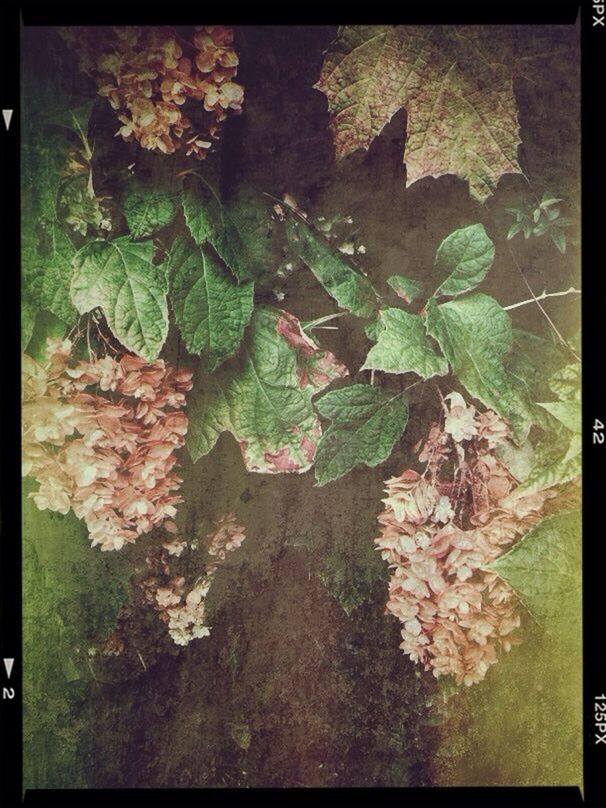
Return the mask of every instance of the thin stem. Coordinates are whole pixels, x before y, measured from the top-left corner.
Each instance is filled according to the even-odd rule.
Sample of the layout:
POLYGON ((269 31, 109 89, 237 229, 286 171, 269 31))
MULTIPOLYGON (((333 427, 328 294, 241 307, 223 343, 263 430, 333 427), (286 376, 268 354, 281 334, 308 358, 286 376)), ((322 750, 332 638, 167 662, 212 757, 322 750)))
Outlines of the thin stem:
POLYGON ((87 322, 87 327, 86 332, 89 361, 93 362, 93 356, 91 347, 90 336, 90 331, 91 319, 92 318, 88 317, 87 322))
POLYGON ((403 393, 413 388, 422 382, 426 380, 420 379, 415 382, 410 385, 409 385, 402 390, 402 394, 403 393))
POLYGON ((539 300, 528 282, 511 246, 510 244, 509 250, 513 260, 523 280, 531 295, 533 300, 539 308, 562 345, 572 353, 577 361, 581 362, 581 358, 577 354, 563 337, 539 300))
POLYGON ((446 405, 444 397, 438 385, 434 381, 433 385, 437 392, 440 399, 442 410, 444 414, 444 415, 448 415, 448 409, 446 405))
POLYGON ((564 296, 572 294, 581 294, 581 290, 571 287, 567 290, 559 292, 547 293, 545 289, 543 293, 535 298, 531 298, 505 307, 504 310, 510 310, 535 302, 548 298, 564 296))
POLYGON ((303 327, 303 331, 312 330, 317 328, 321 325, 334 319, 339 318, 346 315, 348 312, 343 311, 324 316, 305 324, 303 327))

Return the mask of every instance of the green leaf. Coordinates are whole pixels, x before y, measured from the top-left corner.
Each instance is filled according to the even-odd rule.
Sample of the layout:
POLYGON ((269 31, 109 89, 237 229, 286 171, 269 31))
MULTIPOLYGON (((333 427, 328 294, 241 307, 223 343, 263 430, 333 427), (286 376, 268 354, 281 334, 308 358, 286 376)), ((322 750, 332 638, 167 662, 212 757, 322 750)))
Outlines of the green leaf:
POLYGON ((36 314, 36 308, 32 303, 23 297, 21 299, 21 347, 22 351, 25 351, 31 339, 34 329, 36 314))
POLYGON ((252 313, 254 284, 250 281, 239 284, 208 245, 200 249, 187 234, 177 237, 171 248, 167 265, 170 289, 170 297, 176 320, 188 352, 203 355, 208 369, 212 371, 237 351, 247 324, 252 313))
POLYGON ((33 302, 57 316, 70 326, 75 322, 77 313, 70 300, 71 264, 75 251, 71 241, 61 228, 57 219, 56 204, 61 172, 69 144, 65 139, 51 132, 44 142, 23 143, 22 152, 21 205, 22 237, 22 268, 24 285, 33 302))
POLYGON ((408 303, 412 303, 416 299, 422 295, 423 285, 420 281, 413 280, 400 275, 393 275, 387 279, 387 282, 397 295, 408 303))
POLYGON ((201 375, 190 398, 189 425, 187 444, 191 456, 194 461, 211 451, 222 431, 230 431, 239 443, 247 470, 264 473, 303 472, 312 466, 322 427, 312 405, 312 397, 336 378, 347 375, 347 370, 303 332, 297 318, 287 312, 265 306, 257 306, 254 311, 239 354, 211 375, 201 375))
POLYGON ((581 564, 580 515, 579 511, 570 511, 543 520, 530 531, 507 552, 488 564, 485 569, 495 573, 510 585, 533 616, 540 621, 557 621, 556 625, 568 631, 579 619, 581 603, 581 564))
POLYGON ((28 114, 24 116, 22 124, 21 174, 22 270, 26 290, 34 303, 71 325, 76 321, 77 313, 70 300, 71 263, 75 250, 70 239, 61 228, 57 213, 57 201, 64 167, 69 153, 76 143, 83 145, 94 101, 75 96, 67 89, 73 81, 62 87, 60 78, 48 64, 45 70, 37 72, 28 65, 23 74, 23 93, 29 99, 28 114))
POLYGON ((72 299, 81 315, 98 306, 102 308, 110 328, 118 340, 128 349, 149 361, 156 359, 165 341, 168 329, 168 316, 166 296, 167 284, 165 267, 152 264, 154 244, 150 241, 132 243, 127 236, 110 241, 92 241, 79 250, 74 259, 74 274, 71 287, 72 299))
POLYGON ((84 100, 74 106, 53 110, 50 114, 43 119, 45 123, 61 127, 77 133, 82 141, 86 137, 93 108, 96 98, 84 100))
POLYGON ((64 321, 58 318, 49 311, 42 309, 37 314, 31 338, 27 346, 27 352, 30 357, 40 364, 44 364, 46 360, 47 350, 47 341, 49 337, 53 337, 63 340, 69 332, 69 328, 64 321))
POLYGON ((510 240, 522 230, 523 225, 523 221, 519 220, 511 225, 508 231, 507 236, 507 240, 510 240))
POLYGON ((559 401, 561 402, 538 403, 538 406, 542 407, 565 426, 569 430, 577 434, 581 434, 581 409, 579 401, 559 401))
POLYGON ((545 194, 544 194, 541 201, 540 206, 541 208, 545 209, 555 204, 559 203, 564 200, 560 198, 550 198, 545 194))
POLYGON ((197 176, 190 176, 185 179, 183 188, 182 201, 186 223, 196 243, 200 245, 209 242, 239 281, 260 277, 267 272, 269 262, 273 260, 268 236, 272 234, 264 207, 254 195, 246 189, 228 204, 222 202, 218 193, 208 182, 197 176))
POLYGON ((371 320, 365 325, 364 330, 367 338, 373 342, 376 342, 378 339, 380 334, 384 327, 379 316, 371 320))
POLYGON ((298 220, 291 213, 287 222, 287 232, 290 243, 301 258, 324 288, 335 300, 339 306, 358 316, 365 317, 370 316, 376 308, 376 295, 370 281, 351 267, 340 253, 333 251, 324 238, 314 233, 308 225, 298 220))
POLYGON ((549 385, 551 389, 558 397, 562 401, 580 401, 581 389, 581 365, 577 362, 573 362, 557 370, 551 377, 549 381, 549 385))
POLYGON ((521 382, 504 368, 503 360, 512 347, 512 331, 510 317, 492 297, 478 293, 437 305, 434 301, 428 304, 425 317, 428 333, 436 339, 457 377, 471 395, 510 421, 517 442, 525 438, 533 418, 533 413, 521 382))
POLYGON ((550 209, 546 211, 546 216, 549 221, 554 221, 559 218, 560 214, 560 212, 559 208, 554 208, 556 209, 550 209))
POLYGON ((138 239, 152 235, 172 222, 176 216, 177 208, 172 195, 164 190, 149 188, 138 182, 128 187, 122 199, 122 210, 133 238, 138 239))
POLYGON ((475 224, 455 231, 445 238, 439 246, 435 260, 435 269, 441 276, 448 275, 435 292, 434 296, 446 295, 453 296, 469 290, 478 285, 486 276, 494 260, 494 244, 487 235, 483 224, 475 224))
POLYGON ((517 490, 521 493, 530 493, 568 482, 578 478, 582 469, 582 459, 581 452, 582 446, 581 436, 574 433, 562 426, 557 430, 550 430, 545 433, 538 442, 535 448, 534 459, 531 471, 521 487, 517 490))
POLYGON ((557 229, 553 229, 550 233, 550 237, 560 253, 564 254, 566 250, 566 236, 562 231, 557 229))
POLYGON ((316 479, 319 485, 323 485, 342 476, 359 464, 375 467, 389 457, 395 443, 402 435, 408 419, 408 406, 401 393, 396 394, 365 384, 359 384, 328 392, 316 401, 316 408, 323 418, 330 419, 332 423, 319 441, 315 464, 316 479))
POLYGON ((512 349, 509 355, 505 357, 505 365, 509 373, 515 376, 524 386, 530 400, 549 398, 550 378, 566 362, 566 357, 562 350, 552 342, 529 332, 519 329, 513 329, 513 342, 512 349))
POLYGON ((371 348, 361 369, 374 369, 392 373, 401 373, 414 372, 426 379, 435 375, 445 375, 448 371, 448 361, 436 352, 425 331, 423 320, 420 316, 411 314, 400 309, 388 308, 380 311, 379 318, 380 323, 377 344, 371 348))
POLYGON ((576 362, 563 366, 550 377, 549 386, 559 398, 558 402, 542 403, 538 405, 550 414, 555 420, 542 424, 547 429, 537 444, 532 468, 520 491, 532 492, 574 480, 580 475, 582 464, 581 412, 580 395, 580 364, 576 362))
POLYGON ((30 277, 31 287, 41 306, 49 311, 69 325, 75 322, 77 314, 70 297, 70 285, 73 273, 72 264, 76 251, 70 239, 55 222, 47 222, 45 227, 39 251, 30 267, 31 272, 30 277))

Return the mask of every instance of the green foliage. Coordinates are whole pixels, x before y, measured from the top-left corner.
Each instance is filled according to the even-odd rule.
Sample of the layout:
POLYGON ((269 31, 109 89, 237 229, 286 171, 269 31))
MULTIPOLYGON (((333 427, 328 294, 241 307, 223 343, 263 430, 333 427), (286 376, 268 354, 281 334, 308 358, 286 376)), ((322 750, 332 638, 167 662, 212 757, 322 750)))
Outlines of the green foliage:
POLYGON ((505 360, 506 369, 523 384, 529 397, 534 401, 539 400, 548 394, 550 376, 563 366, 567 360, 561 348, 550 341, 529 332, 513 328, 513 337, 512 350, 505 360))
POLYGON ((234 277, 224 266, 210 246, 198 247, 188 234, 178 235, 171 247, 167 264, 171 300, 176 320, 187 349, 190 353, 201 354, 208 370, 213 371, 224 361, 236 352, 253 309, 253 283, 249 281, 238 284, 234 277))
POLYGON ((98 306, 103 310, 109 326, 116 337, 123 345, 149 361, 157 358, 168 332, 167 283, 165 266, 153 265, 153 243, 149 241, 134 243, 127 237, 121 237, 111 241, 93 241, 82 247, 74 258, 74 273, 71 286, 72 298, 79 312, 83 314, 98 306))
POLYGON ((561 368, 552 375, 549 384, 552 392, 560 399, 555 402, 546 402, 538 404, 552 417, 545 425, 546 430, 537 444, 532 467, 520 490, 530 492, 571 481, 580 475, 582 464, 581 410, 580 399, 580 363, 572 363, 561 368))
POLYGON ((316 401, 316 408, 322 417, 330 420, 331 424, 320 439, 315 462, 315 473, 318 484, 323 485, 342 476, 359 464, 375 467, 388 458, 395 443, 403 434, 408 418, 408 406, 402 394, 393 394, 370 385, 358 384, 326 393, 316 401))
POLYGON ((472 396, 504 417, 511 423, 514 434, 518 442, 525 438, 533 418, 529 402, 521 383, 504 367, 503 360, 512 347, 513 335, 509 316, 493 298, 483 294, 477 293, 440 304, 429 302, 425 316, 428 333, 435 338, 451 365, 454 374, 472 396))
POLYGON ((407 303, 411 303, 416 299, 422 295, 423 289, 423 284, 419 281, 413 280, 400 275, 392 275, 387 280, 388 285, 395 291, 395 293, 407 303))
POLYGON ((21 192, 22 218, 22 267, 25 289, 37 305, 51 312, 68 324, 74 324, 76 312, 70 300, 69 287, 71 276, 71 263, 75 250, 68 236, 62 231, 57 216, 57 196, 63 163, 67 150, 66 140, 53 133, 47 133, 47 137, 24 142, 22 148, 22 169, 21 192))
POLYGON ((379 316, 378 339, 376 345, 369 351, 362 369, 372 369, 395 373, 414 372, 426 379, 436 375, 445 375, 448 371, 448 361, 436 352, 426 333, 422 317, 408 313, 400 309, 388 308, 380 311, 379 316))
POLYGON ((538 406, 542 407, 565 426, 569 431, 581 435, 581 407, 579 401, 560 401, 556 402, 539 403, 538 406))
POLYGON ((558 632, 565 632, 568 637, 579 631, 581 580, 580 512, 571 511, 545 519, 537 525, 508 551, 487 565, 486 569, 494 572, 513 587, 524 604, 536 619, 545 622, 550 622, 557 627, 558 632))
POLYGON ((70 326, 76 321, 77 313, 70 299, 71 261, 75 253, 71 240, 62 229, 57 210, 58 197, 62 180, 62 175, 70 150, 75 143, 80 143, 87 129, 93 102, 75 97, 62 86, 60 77, 47 63, 38 72, 29 65, 23 74, 23 92, 28 101, 28 114, 24 119, 21 150, 21 211, 22 271, 24 290, 33 304, 52 313, 70 326))
POLYGON ((370 282, 352 268, 341 254, 333 250, 323 237, 313 232, 309 225, 290 214, 287 221, 287 229, 289 241, 299 256, 326 290, 335 300, 339 306, 361 317, 370 316, 376 308, 376 295, 370 282))
POLYGON ((558 198, 552 198, 546 192, 539 203, 526 202, 512 208, 507 208, 507 212, 514 216, 515 220, 508 230, 507 239, 511 240, 521 232, 527 240, 532 236, 538 237, 548 235, 556 247, 561 253, 565 253, 566 247, 566 236, 564 230, 572 224, 571 220, 565 217, 561 217, 559 205, 563 200, 558 198))
POLYGON ((36 313, 32 334, 27 346, 27 354, 39 363, 44 363, 46 357, 47 339, 51 337, 62 339, 67 335, 69 328, 64 322, 51 313, 45 310, 41 310, 36 313))
POLYGON ((444 239, 437 250, 435 261, 435 268, 440 277, 446 276, 433 296, 454 296, 472 289, 482 282, 491 267, 494 260, 494 245, 488 236, 482 224, 477 224, 456 230, 444 239))
POLYGON ((212 375, 200 377, 191 398, 187 446, 194 461, 211 451, 222 431, 230 431, 239 443, 248 471, 271 473, 307 470, 312 465, 321 428, 311 402, 312 397, 334 379, 345 374, 345 369, 337 364, 332 355, 322 350, 303 332, 297 319, 285 312, 266 306, 257 306, 239 354, 212 375))
POLYGON ((210 243, 239 282, 261 277, 267 272, 267 265, 274 259, 268 237, 268 222, 265 208, 256 196, 246 189, 227 203, 223 202, 215 189, 199 175, 185 177, 183 187, 182 202, 186 223, 197 245, 210 243))
POLYGON ((72 514, 65 516, 39 511, 26 495, 35 488, 30 480, 24 482, 23 519, 23 626, 24 778, 26 787, 86 787, 81 762, 77 758, 82 733, 86 729, 79 717, 79 702, 95 678, 95 659, 88 654, 89 647, 102 641, 113 629, 118 610, 128 600, 131 563, 128 553, 103 553, 90 548, 86 528, 72 514))
POLYGON ((133 238, 138 239, 151 236, 173 221, 177 212, 177 207, 172 194, 165 190, 146 186, 141 183, 134 182, 129 184, 122 198, 122 210, 133 238))
POLYGON ((36 314, 36 309, 34 305, 24 297, 21 298, 21 348, 24 352, 31 339, 34 329, 36 314))

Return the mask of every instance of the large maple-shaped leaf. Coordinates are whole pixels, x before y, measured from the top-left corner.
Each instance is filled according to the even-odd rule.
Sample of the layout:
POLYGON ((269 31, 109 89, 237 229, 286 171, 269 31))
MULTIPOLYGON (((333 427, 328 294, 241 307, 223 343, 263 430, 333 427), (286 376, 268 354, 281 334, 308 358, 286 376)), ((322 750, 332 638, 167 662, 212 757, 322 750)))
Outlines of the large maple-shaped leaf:
POLYGON ((333 50, 325 57, 320 78, 315 87, 327 96, 337 157, 342 157, 362 148, 366 149, 398 110, 405 109, 407 114, 405 157, 408 186, 423 177, 454 174, 469 182, 471 196, 482 202, 493 193, 503 173, 521 173, 516 153, 520 141, 512 74, 505 46, 490 51, 491 34, 474 28, 383 26, 342 26, 333 50))
POLYGON ((254 312, 238 356, 230 360, 212 375, 202 374, 191 397, 187 446, 194 461, 211 451, 222 431, 230 431, 239 443, 246 468, 250 471, 265 473, 305 472, 313 463, 322 428, 312 406, 312 397, 336 378, 347 375, 347 371, 330 352, 321 350, 315 342, 304 333, 297 318, 287 312, 266 306, 258 306, 254 312))

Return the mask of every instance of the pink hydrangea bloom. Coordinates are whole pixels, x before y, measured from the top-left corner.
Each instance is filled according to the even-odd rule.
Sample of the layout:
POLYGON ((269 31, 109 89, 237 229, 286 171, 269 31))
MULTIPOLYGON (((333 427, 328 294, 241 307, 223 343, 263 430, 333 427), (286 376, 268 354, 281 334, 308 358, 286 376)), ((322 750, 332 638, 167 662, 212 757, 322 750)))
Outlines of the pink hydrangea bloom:
POLYGON ((130 354, 117 358, 107 356, 70 365, 71 342, 49 339, 44 366, 25 356, 22 368, 23 473, 33 477, 41 484, 32 496, 38 507, 66 514, 70 509, 86 523, 92 543, 104 550, 118 549, 175 515, 181 481, 174 471, 176 460, 175 450, 184 444, 188 418, 179 409, 185 405, 185 392, 191 388, 191 373, 169 367, 162 359, 151 363, 130 354))
POLYGON ((427 465, 423 476, 410 468, 386 482, 385 510, 380 514, 381 535, 376 540, 377 548, 392 570, 386 609, 402 623, 402 651, 437 677, 447 675, 468 686, 481 681, 498 658, 498 650, 508 651, 517 640, 516 630, 520 625, 520 604, 512 589, 496 576, 482 569, 543 517, 545 501, 554 494, 549 491, 515 495, 518 482, 492 452, 508 436, 508 425, 494 412, 477 413, 457 392, 446 397, 444 428, 432 423, 427 441, 418 447, 420 460, 427 465), (455 466, 446 462, 451 456, 459 459, 455 466))

